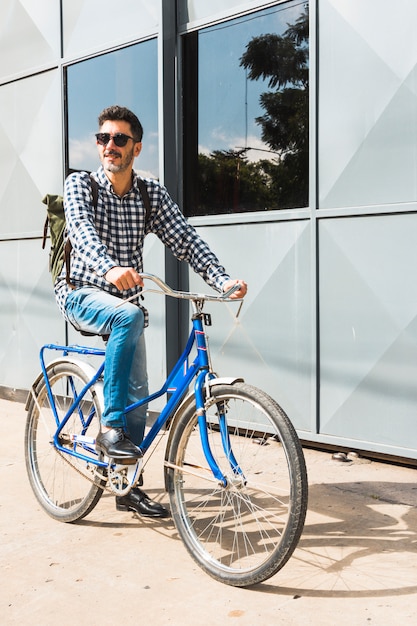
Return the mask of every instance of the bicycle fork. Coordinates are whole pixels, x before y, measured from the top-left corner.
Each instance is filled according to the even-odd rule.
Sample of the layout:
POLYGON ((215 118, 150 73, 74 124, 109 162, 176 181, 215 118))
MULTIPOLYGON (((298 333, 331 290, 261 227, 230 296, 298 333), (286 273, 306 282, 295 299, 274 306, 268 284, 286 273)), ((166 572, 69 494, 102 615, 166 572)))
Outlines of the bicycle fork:
MULTIPOLYGON (((197 377, 195 385, 196 410, 201 441, 204 454, 211 471, 222 487, 227 487, 229 482, 228 478, 220 468, 212 452, 208 435, 208 428, 204 397, 204 387, 209 389, 209 385, 205 385, 207 378, 207 372, 203 371, 197 377)), ((222 444, 224 452, 229 463, 234 477, 239 477, 240 481, 244 480, 244 475, 234 455, 230 439, 227 421, 227 404, 224 400, 216 403, 222 444)))

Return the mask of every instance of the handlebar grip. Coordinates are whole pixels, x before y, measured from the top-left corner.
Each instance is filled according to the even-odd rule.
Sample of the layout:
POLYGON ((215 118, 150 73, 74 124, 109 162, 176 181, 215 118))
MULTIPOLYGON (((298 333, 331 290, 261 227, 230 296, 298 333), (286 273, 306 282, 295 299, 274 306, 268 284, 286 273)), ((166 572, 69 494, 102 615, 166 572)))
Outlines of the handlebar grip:
POLYGON ((222 298, 226 299, 230 297, 230 296, 241 288, 241 283, 237 282, 227 291, 222 293, 222 298))

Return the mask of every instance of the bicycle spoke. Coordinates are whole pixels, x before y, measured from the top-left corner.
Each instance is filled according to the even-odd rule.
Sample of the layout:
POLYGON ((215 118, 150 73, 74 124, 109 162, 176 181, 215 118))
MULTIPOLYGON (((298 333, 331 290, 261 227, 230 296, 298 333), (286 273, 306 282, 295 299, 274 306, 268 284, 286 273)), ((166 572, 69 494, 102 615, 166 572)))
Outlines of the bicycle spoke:
POLYGON ((200 475, 188 471, 189 467, 207 467, 196 424, 197 417, 192 408, 182 416, 173 440, 169 461, 173 466, 167 468, 172 511, 178 530, 191 555, 210 575, 229 584, 244 586, 266 579, 278 571, 289 558, 296 546, 304 523, 307 499, 307 483, 303 454, 296 435, 284 413, 266 394, 245 384, 214 387, 206 408, 206 419, 210 448, 216 462, 226 478, 226 486, 210 487, 200 475), (226 407, 219 418, 218 406, 226 407))
MULTIPOLYGON (((32 394, 32 400, 28 413, 25 438, 25 453, 28 475, 35 495, 42 506, 53 518, 68 522, 79 520, 90 512, 100 498, 104 484, 103 469, 96 466, 94 462, 98 457, 92 444, 73 442, 73 435, 83 435, 90 434, 94 437, 98 430, 101 413, 101 408, 94 393, 90 390, 81 401, 60 431, 58 439, 63 451, 58 450, 54 445, 53 440, 57 427, 55 416, 51 408, 45 383, 42 379, 32 394), (73 454, 76 450, 91 461, 82 460, 73 454)), ((48 375, 57 412, 57 416, 61 423, 88 380, 87 376, 77 365, 67 362, 49 367, 48 375)))

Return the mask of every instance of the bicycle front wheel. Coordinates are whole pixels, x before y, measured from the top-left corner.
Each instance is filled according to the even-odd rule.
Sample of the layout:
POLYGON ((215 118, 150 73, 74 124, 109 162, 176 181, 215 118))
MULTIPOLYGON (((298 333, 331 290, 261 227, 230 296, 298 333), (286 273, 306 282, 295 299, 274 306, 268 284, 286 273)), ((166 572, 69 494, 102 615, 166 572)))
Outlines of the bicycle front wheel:
POLYGON ((227 584, 244 587, 264 581, 279 571, 291 556, 298 542, 303 528, 307 505, 307 476, 303 453, 296 432, 283 410, 265 393, 244 383, 213 386, 206 402, 207 428, 211 450, 227 481, 226 487, 214 478, 203 453, 195 405, 188 408, 180 418, 173 436, 166 464, 167 484, 173 517, 178 531, 187 549, 196 562, 211 576, 227 584))
MULTIPOLYGON (((60 452, 54 444, 54 438, 58 425, 50 403, 45 382, 42 377, 37 385, 29 402, 25 433, 25 456, 27 472, 32 489, 41 506, 54 519, 65 522, 74 522, 83 518, 94 508, 101 496, 106 481, 103 475, 103 468, 97 466, 94 462, 98 458, 92 442, 74 443, 74 434, 95 437, 100 428, 101 410, 101 403, 93 387, 88 391, 73 412, 59 436, 59 444, 69 452, 60 452), (69 453, 77 452, 85 456, 85 461, 69 453)), ((57 414, 58 422, 61 423, 68 410, 89 380, 88 376, 78 364, 64 361, 48 366, 47 370, 57 414)))

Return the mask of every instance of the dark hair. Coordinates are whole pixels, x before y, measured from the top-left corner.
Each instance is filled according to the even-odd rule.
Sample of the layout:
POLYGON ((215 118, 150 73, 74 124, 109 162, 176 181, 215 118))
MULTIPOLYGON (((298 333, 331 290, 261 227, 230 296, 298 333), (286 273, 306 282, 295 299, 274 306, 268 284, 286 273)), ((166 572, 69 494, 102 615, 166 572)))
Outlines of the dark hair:
POLYGON ((101 112, 98 118, 99 129, 106 120, 115 121, 125 121, 129 123, 131 128, 132 134, 136 141, 141 142, 143 135, 143 127, 136 115, 131 111, 125 107, 115 105, 108 107, 101 112))

